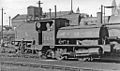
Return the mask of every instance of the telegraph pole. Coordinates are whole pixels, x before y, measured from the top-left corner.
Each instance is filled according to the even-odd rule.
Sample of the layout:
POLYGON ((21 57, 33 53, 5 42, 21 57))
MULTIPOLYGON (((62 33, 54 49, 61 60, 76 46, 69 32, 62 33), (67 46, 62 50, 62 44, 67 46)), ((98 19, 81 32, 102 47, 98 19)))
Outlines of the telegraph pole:
POLYGON ((73 0, 71 0, 71 13, 73 13, 73 0))
MULTIPOLYGON (((40 28, 38 31, 38 44, 41 45, 42 43, 42 30, 40 28)), ((41 19, 41 12, 40 14, 41 10, 41 4, 44 4, 40 2, 42 1, 39 0, 38 4, 39 8, 39 22, 41 19)))
POLYGON ((101 5, 101 25, 103 22, 103 5, 101 5))
POLYGON ((1 31, 1 36, 2 34, 1 43, 3 40, 3 7, 2 9, 2 23, 1 28, 2 26, 1 31))
POLYGON ((105 5, 104 7, 104 25, 105 23, 105 5))
POLYGON ((72 11, 72 0, 71 1, 71 13, 72 11))
POLYGON ((40 2, 42 1, 39 0, 38 4, 39 8, 39 20, 41 20, 41 13, 40 15, 41 9, 41 4, 44 4, 40 2))
POLYGON ((50 20, 51 18, 51 8, 49 9, 50 15, 50 20))
POLYGON ((55 8, 55 19, 57 16, 57 12, 56 5, 54 6, 55 8))
POLYGON ((11 17, 9 15, 9 28, 11 25, 11 17))

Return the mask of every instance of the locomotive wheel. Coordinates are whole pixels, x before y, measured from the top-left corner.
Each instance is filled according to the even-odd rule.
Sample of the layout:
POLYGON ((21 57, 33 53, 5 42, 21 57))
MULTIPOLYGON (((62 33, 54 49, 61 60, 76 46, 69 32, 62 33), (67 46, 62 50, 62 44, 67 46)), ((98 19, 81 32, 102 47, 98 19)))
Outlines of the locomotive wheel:
POLYGON ((89 58, 83 58, 82 60, 85 62, 89 61, 89 58))
POLYGON ((68 58, 68 56, 64 56, 64 59, 67 60, 68 58))
POLYGON ((101 48, 99 48, 99 55, 101 56, 103 53, 103 49, 101 48))
POLYGON ((56 59, 59 60, 63 60, 65 58, 61 55, 59 56, 57 56, 56 59))
POLYGON ((42 53, 41 58, 46 59, 47 59, 47 54, 49 49, 50 51, 50 47, 46 46, 45 45, 42 49, 42 53))
POLYGON ((63 60, 64 58, 63 54, 62 56, 63 50, 64 49, 57 49, 55 52, 55 58, 58 60, 63 60))
POLYGON ((47 58, 54 58, 54 51, 53 51, 50 49, 49 49, 46 54, 47 58))
POLYGON ((89 62, 93 61, 93 57, 91 55, 90 57, 84 58, 83 59, 84 62, 89 62))
POLYGON ((42 60, 43 59, 47 59, 48 58, 44 55, 41 55, 42 60))
POLYGON ((93 61, 93 57, 91 55, 88 59, 89 62, 93 61))

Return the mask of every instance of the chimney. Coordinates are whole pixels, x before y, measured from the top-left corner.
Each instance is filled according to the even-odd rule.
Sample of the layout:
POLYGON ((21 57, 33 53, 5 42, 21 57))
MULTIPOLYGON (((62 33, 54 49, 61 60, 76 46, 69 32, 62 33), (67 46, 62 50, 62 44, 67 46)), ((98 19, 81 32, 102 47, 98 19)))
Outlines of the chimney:
POLYGON ((55 19, 57 16, 56 5, 55 6, 55 19))
POLYGON ((38 1, 38 5, 39 9, 38 7, 39 11, 38 13, 39 13, 38 17, 39 15, 39 20, 40 20, 42 15, 42 11, 41 4, 44 4, 40 2, 42 1, 38 1))
POLYGON ((51 19, 51 7, 49 10, 50 17, 51 19))
POLYGON ((9 16, 9 28, 11 25, 11 16, 9 16))
POLYGON ((98 24, 101 24, 102 18, 101 20, 101 15, 102 13, 101 12, 97 12, 97 18, 98 24))
POLYGON ((73 1, 71 0, 71 13, 73 13, 73 1))

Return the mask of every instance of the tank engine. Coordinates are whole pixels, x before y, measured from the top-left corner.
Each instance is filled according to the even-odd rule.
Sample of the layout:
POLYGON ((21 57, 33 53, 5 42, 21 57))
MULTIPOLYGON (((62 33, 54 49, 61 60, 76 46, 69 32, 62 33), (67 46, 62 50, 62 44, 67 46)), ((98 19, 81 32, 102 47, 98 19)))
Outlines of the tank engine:
POLYGON ((42 49, 41 48, 42 53, 42 57, 47 58, 55 58, 59 60, 71 58, 75 58, 80 59, 80 58, 90 60, 90 61, 95 58, 100 58, 101 56, 102 55, 107 52, 111 52, 111 48, 110 41, 115 40, 110 38, 112 38, 109 34, 109 29, 107 28, 111 26, 101 25, 83 26, 70 26, 69 23, 70 21, 66 19, 62 18, 57 18, 55 19, 47 19, 39 21, 36 22, 36 31, 38 31, 38 37, 39 45, 41 45, 42 49))

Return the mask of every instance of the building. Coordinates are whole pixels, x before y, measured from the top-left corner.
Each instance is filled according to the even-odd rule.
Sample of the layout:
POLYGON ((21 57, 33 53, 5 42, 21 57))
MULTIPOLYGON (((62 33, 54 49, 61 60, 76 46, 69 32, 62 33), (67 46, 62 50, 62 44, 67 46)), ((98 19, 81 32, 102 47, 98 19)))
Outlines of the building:
MULTIPOLYGON (((99 24, 97 25, 101 24, 101 12, 97 12, 97 17, 91 17, 93 16, 82 18, 80 24, 81 25, 95 25, 99 24)), ((102 19, 102 23, 109 23, 110 16, 106 16, 104 17, 103 15, 102 19)))
POLYGON ((4 26, 3 27, 3 35, 2 34, 2 27, 0 25, 0 32, 1 30, 0 35, 0 41, 2 39, 2 35, 3 37, 3 40, 9 42, 7 41, 11 41, 15 40, 15 33, 12 28, 12 27, 6 25, 4 26))
MULTIPOLYGON (((117 1, 113 0, 111 6, 106 6, 103 8, 108 8, 111 9, 111 14, 112 12, 111 16, 104 16, 102 17, 102 21, 103 25, 105 23, 120 23, 119 18, 120 20, 120 6, 117 6, 116 2, 117 1)), ((80 24, 83 25, 90 25, 101 24, 100 20, 101 22, 101 12, 97 12, 97 17, 88 17, 82 18, 80 24)), ((106 9, 104 9, 104 10, 105 10, 106 9)), ((103 12, 103 14, 104 14, 104 13, 103 12)))

